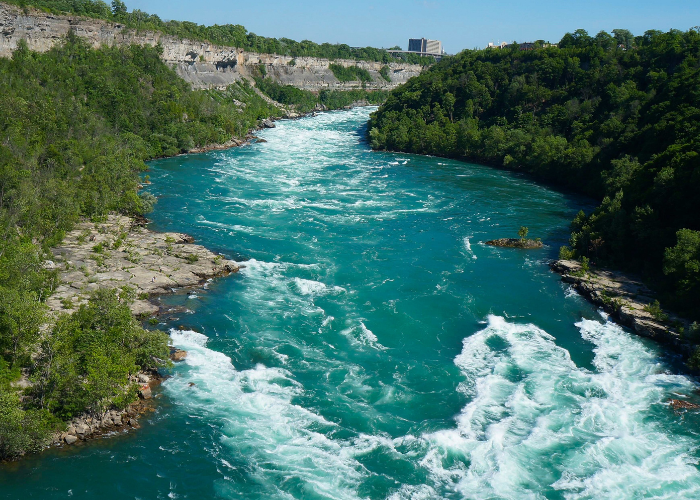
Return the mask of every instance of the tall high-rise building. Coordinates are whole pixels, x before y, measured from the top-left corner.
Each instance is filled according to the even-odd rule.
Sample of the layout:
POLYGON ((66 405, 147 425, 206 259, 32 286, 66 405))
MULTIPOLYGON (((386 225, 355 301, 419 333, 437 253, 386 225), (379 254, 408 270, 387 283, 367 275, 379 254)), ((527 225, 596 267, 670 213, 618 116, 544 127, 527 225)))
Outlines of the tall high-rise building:
POLYGON ((408 52, 416 52, 424 54, 438 55, 442 54, 443 50, 441 41, 422 38, 420 39, 409 39, 408 52))

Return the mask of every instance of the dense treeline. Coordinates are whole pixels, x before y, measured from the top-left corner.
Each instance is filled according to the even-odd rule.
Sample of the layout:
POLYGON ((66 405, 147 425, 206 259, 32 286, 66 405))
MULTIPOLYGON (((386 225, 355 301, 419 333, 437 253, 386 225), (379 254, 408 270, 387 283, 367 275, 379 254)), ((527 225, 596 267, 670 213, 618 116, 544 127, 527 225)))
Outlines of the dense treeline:
POLYGON ((3 0, 24 7, 32 6, 51 13, 60 14, 71 13, 121 23, 132 29, 157 31, 182 38, 207 41, 214 44, 235 47, 254 52, 284 55, 295 57, 314 57, 332 59, 351 59, 367 61, 392 62, 400 61, 415 64, 428 65, 434 63, 433 57, 422 57, 416 54, 404 53, 393 55, 384 50, 370 47, 351 47, 345 44, 318 44, 308 40, 299 42, 286 38, 272 38, 259 36, 246 30, 242 25, 223 25, 205 26, 185 21, 162 21, 159 16, 150 14, 137 9, 129 13, 125 4, 119 0, 112 1, 111 6, 100 0, 3 0))
POLYGON ((697 30, 661 32, 652 30, 637 38, 625 29, 592 37, 580 30, 563 38, 559 46, 522 52, 517 45, 501 50, 467 51, 441 62, 393 92, 371 121, 369 135, 373 148, 464 158, 525 171, 543 179, 601 199, 602 203, 591 215, 580 213, 572 223, 571 249, 564 248, 562 256, 586 257, 643 273, 662 293, 667 304, 700 318, 700 88, 700 34, 697 30))
POLYGON ((358 89, 346 91, 330 90, 322 90, 318 93, 300 89, 290 85, 282 85, 269 78, 256 78, 256 87, 268 96, 281 104, 294 106, 298 111, 309 112, 316 108, 319 104, 330 110, 340 109, 358 102, 366 102, 370 104, 379 104, 385 101, 390 92, 381 90, 370 91, 358 89))
POLYGON ((46 270, 43 264, 51 255, 47 248, 58 242, 80 217, 99 219, 111 211, 132 214, 148 212, 153 200, 137 195, 139 173, 145 170, 144 159, 175 154, 212 142, 223 142, 235 135, 243 135, 262 118, 280 114, 244 83, 232 86, 225 92, 194 91, 160 60, 160 49, 137 46, 91 50, 76 36, 69 36, 65 43, 45 53, 32 53, 22 43, 11 59, 0 59, 0 298, 0 460, 42 447, 50 432, 60 426, 62 421, 82 412, 126 405, 135 394, 128 377, 140 369, 154 369, 167 359, 167 335, 142 329, 129 313, 130 290, 97 292, 89 302, 71 315, 50 319, 44 302, 58 285, 56 271, 46 270), (13 383, 22 377, 32 385, 21 392, 13 383))

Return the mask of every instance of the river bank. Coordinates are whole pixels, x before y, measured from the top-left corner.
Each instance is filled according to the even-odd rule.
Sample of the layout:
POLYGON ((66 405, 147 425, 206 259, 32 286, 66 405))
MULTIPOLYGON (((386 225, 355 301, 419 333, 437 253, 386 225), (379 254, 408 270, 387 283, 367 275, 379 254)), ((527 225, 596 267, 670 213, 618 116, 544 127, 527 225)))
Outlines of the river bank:
MULTIPOLYGON (((217 277, 226 276, 239 270, 237 263, 196 244, 191 236, 180 233, 151 231, 145 227, 145 221, 111 213, 105 220, 97 222, 83 221, 67 234, 61 244, 52 249, 53 259, 45 263, 46 268, 57 270, 60 284, 46 303, 53 317, 61 313, 67 313, 86 303, 91 292, 103 287, 118 289, 130 295, 133 300, 130 306, 132 313, 140 319, 158 315, 165 310, 155 301, 159 296, 200 286, 208 280, 217 277)), ((51 445, 69 445, 107 435, 116 435, 121 432, 139 427, 138 419, 140 415, 153 410, 152 389, 161 383, 163 377, 157 372, 140 372, 131 376, 130 383, 138 385, 139 399, 120 410, 111 408, 99 415, 86 414, 75 417, 66 423, 66 429, 53 435, 51 445)), ((172 360, 181 361, 185 356, 184 351, 173 349, 172 360)))
POLYGON ((100 287, 119 288, 129 287, 135 297, 130 309, 138 317, 142 318, 159 313, 160 307, 151 300, 160 295, 173 293, 177 290, 199 286, 208 279, 227 275, 240 270, 237 263, 194 243, 193 237, 180 233, 162 233, 151 231, 145 227, 143 222, 125 216, 110 214, 104 221, 98 222, 83 221, 66 235, 62 243, 52 249, 53 260, 46 263, 47 268, 58 270, 60 284, 46 302, 52 313, 67 312, 85 303, 90 293, 100 287))
POLYGON ((666 346, 688 358, 695 351, 696 345, 683 333, 690 332, 692 327, 689 321, 668 311, 662 310, 655 304, 654 293, 637 277, 613 270, 589 268, 584 270, 580 262, 569 260, 556 260, 549 265, 553 271, 561 275, 563 281, 570 284, 579 294, 592 303, 602 308, 617 322, 632 329, 638 335, 652 339, 666 346))

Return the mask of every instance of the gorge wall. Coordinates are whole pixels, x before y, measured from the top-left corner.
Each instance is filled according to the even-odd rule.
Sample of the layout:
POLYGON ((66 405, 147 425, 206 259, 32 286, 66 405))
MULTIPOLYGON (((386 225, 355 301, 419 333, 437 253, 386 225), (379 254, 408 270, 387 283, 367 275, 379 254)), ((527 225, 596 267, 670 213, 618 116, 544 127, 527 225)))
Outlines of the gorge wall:
POLYGON ((88 41, 93 47, 136 44, 156 46, 159 42, 163 48, 163 60, 174 67, 177 73, 196 89, 213 88, 224 88, 235 81, 252 76, 262 64, 268 76, 279 83, 307 90, 349 90, 363 87, 361 82, 341 82, 333 74, 329 67, 331 63, 346 66, 357 66, 368 71, 372 77, 372 81, 365 84, 367 90, 391 90, 421 72, 422 67, 418 64, 388 63, 391 82, 387 81, 378 74, 384 63, 347 60, 330 61, 326 59, 284 56, 249 52, 233 47, 219 46, 199 41, 187 40, 157 32, 145 31, 139 32, 120 24, 77 16, 59 16, 32 9, 25 11, 12 5, 0 3, 0 57, 11 57, 19 41, 24 39, 31 50, 42 52, 48 50, 58 43, 71 31, 88 41))

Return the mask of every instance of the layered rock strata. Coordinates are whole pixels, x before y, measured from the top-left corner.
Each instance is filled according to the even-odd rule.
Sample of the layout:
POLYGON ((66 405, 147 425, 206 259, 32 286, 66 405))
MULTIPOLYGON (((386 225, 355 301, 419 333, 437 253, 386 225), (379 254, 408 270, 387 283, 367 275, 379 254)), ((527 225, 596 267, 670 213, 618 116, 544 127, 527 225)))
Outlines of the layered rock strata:
POLYGON ((57 16, 33 9, 24 10, 12 5, 0 3, 0 57, 11 57, 20 40, 25 40, 31 50, 41 52, 48 50, 58 43, 71 31, 94 47, 133 44, 154 46, 160 44, 163 49, 162 59, 174 68, 179 75, 196 89, 213 88, 223 88, 243 78, 249 78, 263 67, 268 76, 279 83, 307 90, 317 91, 322 89, 345 90, 364 88, 369 90, 392 89, 421 73, 421 65, 398 63, 388 63, 390 80, 386 81, 379 73, 385 63, 348 60, 331 61, 327 59, 303 57, 295 58, 288 56, 250 52, 233 47, 220 46, 200 41, 188 40, 156 32, 131 30, 120 24, 77 16, 57 16), (342 66, 357 66, 368 71, 372 78, 372 82, 340 82, 330 69, 329 64, 338 64, 342 66))

